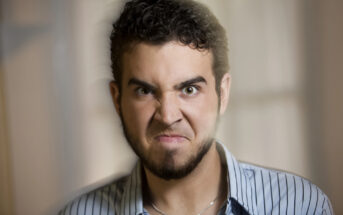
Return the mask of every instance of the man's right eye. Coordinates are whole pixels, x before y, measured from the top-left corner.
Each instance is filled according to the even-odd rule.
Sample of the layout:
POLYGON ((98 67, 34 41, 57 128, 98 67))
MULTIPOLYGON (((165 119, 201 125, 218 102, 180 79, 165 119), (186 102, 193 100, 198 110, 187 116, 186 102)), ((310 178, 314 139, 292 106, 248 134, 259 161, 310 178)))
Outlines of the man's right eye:
POLYGON ((138 87, 135 91, 137 95, 147 95, 151 93, 151 90, 148 89, 143 87, 138 87))

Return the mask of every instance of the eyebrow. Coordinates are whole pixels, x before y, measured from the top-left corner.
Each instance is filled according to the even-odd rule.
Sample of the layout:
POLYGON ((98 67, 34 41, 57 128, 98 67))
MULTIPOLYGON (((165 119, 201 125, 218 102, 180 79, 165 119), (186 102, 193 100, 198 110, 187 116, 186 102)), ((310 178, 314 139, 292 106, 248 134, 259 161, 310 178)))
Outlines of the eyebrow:
POLYGON ((201 82, 207 84, 206 80, 201 76, 200 76, 193 78, 180 83, 181 84, 178 84, 174 87, 177 89, 181 89, 187 86, 197 83, 201 82))
POLYGON ((146 82, 135 78, 131 78, 128 82, 128 85, 138 85, 150 90, 152 90, 152 91, 156 89, 156 87, 146 82))
MULTIPOLYGON (((190 85, 201 82, 207 84, 207 81, 201 76, 197 76, 197 77, 187 80, 178 84, 173 88, 177 89, 181 89, 190 85)), ((156 87, 144 81, 140 80, 136 78, 132 78, 128 81, 128 85, 138 85, 153 91, 156 90, 156 87)))

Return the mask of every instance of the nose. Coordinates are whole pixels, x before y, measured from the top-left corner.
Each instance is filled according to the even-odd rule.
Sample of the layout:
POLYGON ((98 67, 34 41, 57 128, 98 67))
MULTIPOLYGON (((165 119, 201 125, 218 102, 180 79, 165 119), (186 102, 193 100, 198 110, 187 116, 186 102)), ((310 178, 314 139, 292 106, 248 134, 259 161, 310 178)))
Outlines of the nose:
POLYGON ((171 94, 162 96, 158 103, 158 105, 155 116, 155 119, 163 123, 164 124, 169 126, 173 124, 182 120, 182 113, 180 107, 180 105, 177 99, 174 95, 171 94))

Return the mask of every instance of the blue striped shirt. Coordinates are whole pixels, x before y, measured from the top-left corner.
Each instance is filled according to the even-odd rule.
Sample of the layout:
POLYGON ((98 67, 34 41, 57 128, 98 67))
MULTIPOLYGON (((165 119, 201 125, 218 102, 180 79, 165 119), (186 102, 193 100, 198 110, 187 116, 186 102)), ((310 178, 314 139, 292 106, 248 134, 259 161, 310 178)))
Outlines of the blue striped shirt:
MULTIPOLYGON (((234 215, 243 214, 297 214, 311 215, 315 214, 334 215, 329 198, 316 186, 309 181, 301 177, 289 173, 268 169, 237 161, 226 148, 225 146, 218 144, 219 153, 221 154, 222 161, 226 163, 229 173, 227 177, 229 185, 229 190, 227 200, 221 209, 218 214, 234 215)), ((64 209, 60 211, 59 215, 148 215, 148 213, 143 207, 141 169, 141 163, 138 161, 131 174, 116 181, 79 197, 67 205, 64 209)))

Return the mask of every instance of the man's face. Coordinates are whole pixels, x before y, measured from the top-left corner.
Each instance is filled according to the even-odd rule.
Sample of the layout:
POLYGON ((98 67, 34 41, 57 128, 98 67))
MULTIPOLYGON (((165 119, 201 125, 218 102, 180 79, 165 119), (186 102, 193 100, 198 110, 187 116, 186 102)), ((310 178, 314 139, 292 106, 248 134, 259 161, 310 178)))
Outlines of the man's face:
MULTIPOLYGON (((207 152, 213 142, 213 136, 215 131, 218 114, 219 110, 219 102, 215 89, 215 80, 212 70, 212 54, 208 51, 199 51, 175 42, 170 42, 163 45, 151 45, 144 43, 139 43, 129 52, 125 53, 123 57, 123 63, 122 88, 120 94, 116 84, 112 83, 112 91, 117 111, 121 118, 126 138, 136 153, 141 159, 145 167, 158 176, 166 179, 170 179, 183 177, 193 170, 207 152)), ((220 106, 221 110, 226 108, 226 104, 220 106)))

